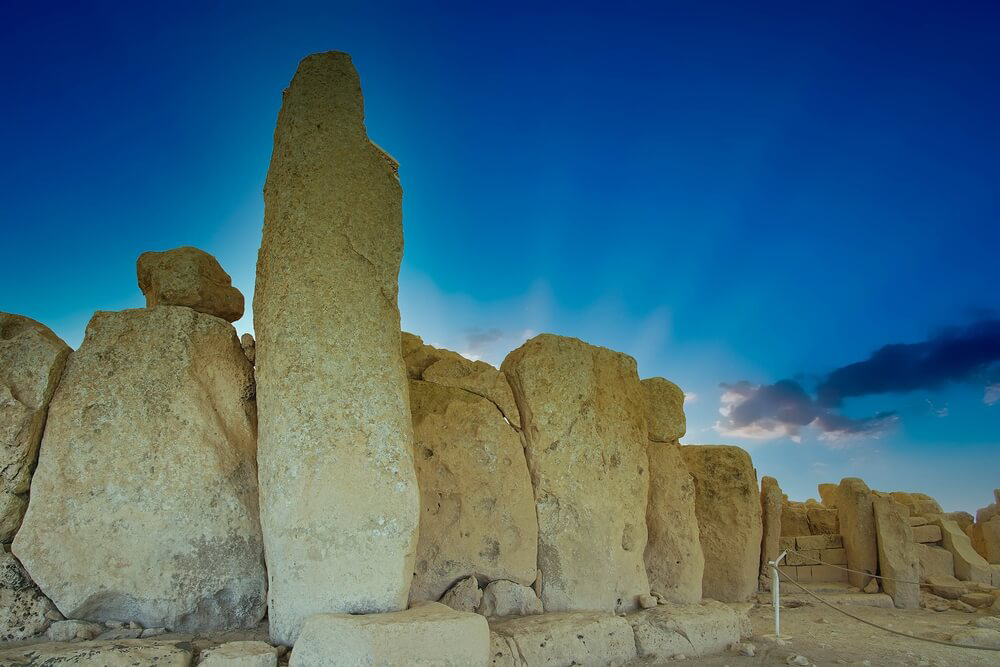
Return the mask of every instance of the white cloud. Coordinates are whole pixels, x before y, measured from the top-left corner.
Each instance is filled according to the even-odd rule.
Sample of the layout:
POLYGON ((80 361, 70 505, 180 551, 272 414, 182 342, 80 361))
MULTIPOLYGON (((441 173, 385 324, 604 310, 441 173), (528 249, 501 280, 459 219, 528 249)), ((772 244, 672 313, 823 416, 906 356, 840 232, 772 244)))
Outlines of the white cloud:
POLYGON ((986 387, 984 393, 983 402, 987 405, 991 406, 1000 403, 1000 383, 996 383, 986 387))
POLYGON ((684 392, 684 404, 687 405, 694 404, 698 398, 698 394, 694 392, 684 392))

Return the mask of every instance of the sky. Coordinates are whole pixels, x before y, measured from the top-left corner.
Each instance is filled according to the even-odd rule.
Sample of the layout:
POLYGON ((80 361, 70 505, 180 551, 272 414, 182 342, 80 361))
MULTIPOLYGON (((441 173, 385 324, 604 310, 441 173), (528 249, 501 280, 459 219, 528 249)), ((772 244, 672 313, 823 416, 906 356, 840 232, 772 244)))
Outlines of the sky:
MULTIPOLYGON (((879 490, 927 491, 948 510, 976 511, 1000 484, 1000 286, 998 279, 1000 151, 1000 7, 980 2, 778 2, 568 3, 148 3, 48 3, 8 0, 0 5, 0 133, 5 157, 0 163, 0 309, 39 319, 76 348, 93 311, 143 307, 134 262, 142 252, 192 244, 215 255, 251 304, 263 215, 262 193, 281 96, 302 56, 331 49, 350 52, 363 81, 368 135, 400 162, 405 238, 399 301, 403 326, 431 343, 498 365, 509 351, 540 331, 572 336, 633 355, 642 377, 666 376, 686 390, 687 444, 733 443, 750 450, 759 475, 773 475, 793 500, 817 497, 816 484, 857 475, 879 490)), ((250 307, 236 329, 253 331, 250 307)))

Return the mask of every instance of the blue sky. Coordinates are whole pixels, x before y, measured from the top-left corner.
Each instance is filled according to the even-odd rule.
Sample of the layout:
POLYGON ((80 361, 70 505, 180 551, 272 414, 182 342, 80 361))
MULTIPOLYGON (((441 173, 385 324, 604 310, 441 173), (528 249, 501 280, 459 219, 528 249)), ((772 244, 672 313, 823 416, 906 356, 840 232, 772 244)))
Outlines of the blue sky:
MULTIPOLYGON (((241 3, 238 11, 216 3, 68 3, 59 10, 14 0, 0 6, 0 134, 6 153, 0 165, 1 309, 38 318, 76 347, 92 311, 142 306, 133 264, 140 252, 193 244, 215 254, 250 302, 263 213, 262 193, 280 95, 304 54, 332 49, 349 51, 363 79, 369 136, 401 162, 406 247, 399 288, 404 327, 432 342, 496 364, 527 337, 542 331, 571 335, 635 355, 642 375, 671 377, 690 394, 688 443, 736 443, 751 449, 759 474, 773 474, 794 499, 816 496, 815 484, 860 475, 876 488, 927 491, 950 509, 976 510, 1000 483, 1000 380, 995 323, 1000 316, 997 273, 1000 118, 1000 11, 983 3, 667 3, 657 10, 626 2, 559 5, 459 3, 241 3), (816 393, 820 385, 838 389, 834 400, 816 393), (857 376, 846 390, 844 366, 857 376)), ((236 328, 253 330, 249 312, 236 328)))

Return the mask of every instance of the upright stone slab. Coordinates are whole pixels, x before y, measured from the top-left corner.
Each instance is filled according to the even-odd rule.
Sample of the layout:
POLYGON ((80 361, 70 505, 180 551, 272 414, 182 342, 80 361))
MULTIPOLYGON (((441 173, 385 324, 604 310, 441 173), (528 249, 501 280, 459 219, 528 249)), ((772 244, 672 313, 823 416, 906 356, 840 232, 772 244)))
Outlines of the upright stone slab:
MULTIPOLYGON (((853 570, 875 574, 878 566, 878 556, 871 491, 860 478, 846 478, 841 481, 837 496, 837 505, 841 533, 846 554, 847 567, 853 570)), ((871 581, 871 577, 851 571, 847 576, 852 586, 863 588, 871 581)))
POLYGON ((783 494, 777 481, 774 477, 766 476, 761 479, 762 534, 760 572, 763 582, 767 582, 769 587, 772 573, 769 563, 775 559, 780 553, 781 523, 783 500, 783 494))
POLYGON ((748 453, 735 446, 722 446, 689 445, 681 447, 681 452, 695 483, 696 511, 705 563, 702 588, 704 597, 724 602, 740 602, 748 600, 757 589, 762 535, 761 504, 755 471, 748 453))
POLYGON ((179 306, 159 306, 152 309, 96 313, 88 325, 82 347, 71 355, 51 403, 27 513, 12 549, 38 585, 68 619, 136 621, 145 627, 165 627, 175 630, 205 630, 253 627, 264 616, 265 575, 259 522, 255 453, 255 418, 253 373, 232 326, 219 318, 179 306))
POLYGON ((837 507, 837 496, 839 488, 839 485, 831 483, 820 483, 818 486, 818 490, 822 504, 827 507, 834 509, 837 507))
POLYGON ((955 576, 961 580, 990 585, 992 581, 992 571, 987 561, 975 551, 967 534, 961 530, 956 522, 939 515, 933 515, 931 519, 932 524, 939 526, 942 534, 942 546, 953 554, 955 576))
POLYGON ((9 543, 16 533, 28 504, 28 492, 49 403, 63 370, 70 348, 45 326, 26 317, 0 312, 0 542, 9 543))
POLYGON ((265 188, 265 217, 254 301, 259 418, 259 456, 262 519, 270 585, 269 615, 272 640, 291 644, 308 616, 323 612, 373 613, 404 609, 413 570, 419 515, 419 496, 412 454, 412 430, 400 340, 397 281, 402 252, 401 189, 391 160, 366 137, 359 78, 347 53, 330 52, 305 57, 285 94, 274 137, 274 148, 265 188))
POLYGON ((507 356, 502 366, 514 392, 521 420, 528 465, 532 477, 539 528, 538 567, 541 573, 541 596, 546 612, 580 610, 607 611, 635 609, 638 596, 650 592, 643 557, 647 539, 646 510, 649 479, 646 445, 645 403, 633 358, 574 339, 544 334, 530 340, 507 356))
POLYGON ((662 377, 642 379, 641 384, 646 403, 647 428, 649 440, 655 442, 677 443, 686 433, 686 419, 684 411, 684 393, 676 384, 662 377))
POLYGON ((884 589, 892 598, 896 608, 909 609, 919 608, 920 601, 919 592, 920 568, 918 555, 908 520, 907 507, 892 499, 884 497, 873 497, 873 511, 876 530, 880 572, 883 577, 882 584, 884 589))
POLYGON ((974 523, 967 532, 976 551, 991 564, 1000 564, 1000 517, 994 517, 988 521, 974 523))

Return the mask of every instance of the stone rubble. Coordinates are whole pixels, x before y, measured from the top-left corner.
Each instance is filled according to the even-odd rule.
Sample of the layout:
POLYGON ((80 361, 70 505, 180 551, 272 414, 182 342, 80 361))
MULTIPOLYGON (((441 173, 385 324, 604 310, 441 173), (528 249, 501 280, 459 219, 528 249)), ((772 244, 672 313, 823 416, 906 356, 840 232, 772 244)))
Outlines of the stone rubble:
POLYGON ((231 283, 231 278, 222 268, 215 257, 197 248, 187 246, 161 252, 145 252, 140 255, 137 262, 137 275, 140 289, 145 296, 147 308, 163 305, 168 306, 183 306, 232 322, 241 318, 244 312, 244 297, 231 283))

